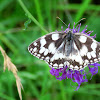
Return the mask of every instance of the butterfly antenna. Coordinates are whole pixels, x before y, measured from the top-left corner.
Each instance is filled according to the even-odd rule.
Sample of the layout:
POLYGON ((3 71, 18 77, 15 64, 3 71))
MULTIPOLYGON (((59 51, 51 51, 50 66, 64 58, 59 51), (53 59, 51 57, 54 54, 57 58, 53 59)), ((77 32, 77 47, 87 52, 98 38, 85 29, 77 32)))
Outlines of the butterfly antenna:
POLYGON ((82 19, 78 21, 75 25, 82 21, 83 20, 87 18, 82 18, 82 19))
POLYGON ((67 26, 59 17, 55 17, 57 18, 66 26, 67 26))

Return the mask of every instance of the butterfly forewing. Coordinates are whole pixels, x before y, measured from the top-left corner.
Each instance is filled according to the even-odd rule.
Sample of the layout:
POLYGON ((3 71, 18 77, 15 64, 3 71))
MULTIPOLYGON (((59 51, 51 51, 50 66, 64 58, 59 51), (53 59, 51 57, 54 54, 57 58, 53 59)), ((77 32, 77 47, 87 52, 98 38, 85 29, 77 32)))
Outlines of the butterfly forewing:
POLYGON ((63 41, 63 37, 65 33, 63 32, 53 32, 51 33, 50 33, 42 37, 41 37, 32 43, 30 45, 28 48, 28 49, 32 55, 33 55, 39 58, 40 59, 44 60, 52 67, 59 68, 61 65, 61 67, 65 67, 64 62, 65 64, 64 55, 58 52, 57 53, 57 48, 61 45, 63 41))
POLYGON ((91 63, 95 63, 99 61, 100 61, 100 46, 99 42, 95 41, 94 39, 89 36, 86 35, 82 33, 74 33, 70 32, 66 33, 62 31, 58 32, 52 32, 42 37, 41 37, 32 43, 30 45, 28 48, 29 52, 33 55, 39 58, 40 59, 45 60, 49 65, 50 66, 56 68, 62 68, 66 66, 66 65, 71 69, 76 70, 80 70, 87 66, 87 65, 91 63))

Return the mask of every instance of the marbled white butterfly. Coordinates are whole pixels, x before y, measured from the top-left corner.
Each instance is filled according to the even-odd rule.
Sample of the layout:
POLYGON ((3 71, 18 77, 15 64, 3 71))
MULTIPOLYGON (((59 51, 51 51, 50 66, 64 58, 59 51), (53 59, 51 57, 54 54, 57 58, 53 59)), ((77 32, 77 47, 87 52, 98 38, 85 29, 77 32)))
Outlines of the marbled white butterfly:
POLYGON ((64 31, 60 31, 52 32, 48 34, 41 37, 29 45, 28 49, 31 54, 39 58, 40 59, 45 60, 49 65, 50 66, 54 68, 64 68, 66 65, 70 68, 68 69, 76 70, 80 70, 87 66, 89 64, 95 63, 100 61, 100 43, 95 40, 91 37, 85 34, 78 32, 74 33, 70 30, 66 32, 64 31))

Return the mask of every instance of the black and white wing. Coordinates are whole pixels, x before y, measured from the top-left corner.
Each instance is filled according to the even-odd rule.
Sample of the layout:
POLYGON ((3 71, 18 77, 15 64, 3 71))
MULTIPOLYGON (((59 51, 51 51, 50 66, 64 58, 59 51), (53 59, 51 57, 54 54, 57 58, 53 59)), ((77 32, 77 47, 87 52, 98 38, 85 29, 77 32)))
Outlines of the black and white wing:
POLYGON ((80 33, 74 33, 70 32, 66 33, 61 31, 62 32, 52 32, 42 37, 41 37, 32 43, 30 45, 28 48, 29 52, 33 55, 39 58, 40 59, 45 60, 51 67, 58 68, 63 68, 67 65, 70 69, 76 70, 80 70, 87 66, 87 65, 91 63, 95 63, 99 61, 100 61, 100 43, 96 41, 92 38, 84 34, 80 33))
POLYGON ((79 70, 83 69, 85 67, 89 64, 95 63, 100 61, 100 43, 95 40, 91 37, 87 35, 80 33, 75 33, 74 41, 73 44, 73 48, 77 51, 76 53, 72 51, 71 55, 69 56, 69 60, 67 64, 68 65, 70 69, 79 70))
POLYGON ((41 37, 29 45, 28 49, 31 54, 39 58, 40 59, 44 60, 52 67, 58 68, 62 68, 66 66, 66 64, 65 55, 62 53, 57 52, 57 48, 62 44, 64 35, 66 33, 62 32, 52 32, 46 35, 41 37))

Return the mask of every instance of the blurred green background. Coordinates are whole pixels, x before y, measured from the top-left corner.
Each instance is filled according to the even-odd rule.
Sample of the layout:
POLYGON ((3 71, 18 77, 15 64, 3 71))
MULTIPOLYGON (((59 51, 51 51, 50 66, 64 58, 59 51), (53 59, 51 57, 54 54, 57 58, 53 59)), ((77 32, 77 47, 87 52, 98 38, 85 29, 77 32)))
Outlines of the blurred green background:
MULTIPOLYGON (((50 68, 49 67, 45 62, 38 59, 38 58, 34 57, 29 53, 27 49, 30 43, 41 36, 53 31, 57 30, 61 31, 61 27, 62 25, 65 30, 67 28, 60 20, 56 18, 57 16, 61 18, 68 26, 69 22, 73 27, 74 22, 78 22, 81 18, 86 18, 85 20, 81 21, 82 25, 80 30, 84 29, 85 25, 88 25, 87 29, 93 31, 92 35, 96 34, 96 41, 97 39, 100 43, 100 0, 0 0, 0 44, 6 52, 11 59, 13 63, 17 66, 18 70, 18 74, 21 79, 22 84, 24 88, 24 92, 23 90, 22 93, 23 100, 81 100, 79 99, 84 100, 84 99, 91 100, 100 100, 100 67, 98 73, 99 74, 94 75, 93 78, 86 83, 82 83, 82 84, 78 91, 74 91, 76 88, 77 84, 72 82, 70 79, 67 79, 62 81, 56 80, 56 78, 49 73, 50 68), (24 24, 29 22, 28 20, 29 18, 33 20, 31 22, 28 26, 26 30, 24 24), (28 15, 27 8, 32 15, 32 16, 28 15), (22 5, 22 1, 24 3, 25 7, 22 5), (26 6, 27 9, 25 9, 26 6)), ((3 62, 4 60, 1 53, 0 54, 0 100, 19 100, 15 79, 12 73, 7 70, 3 73, 3 62)), ((90 79, 92 74, 88 74, 88 79, 90 79)))

